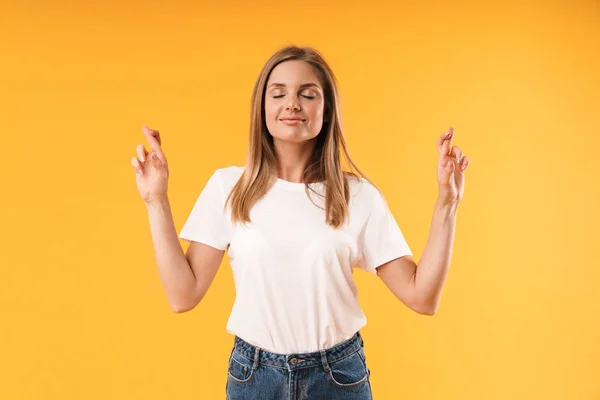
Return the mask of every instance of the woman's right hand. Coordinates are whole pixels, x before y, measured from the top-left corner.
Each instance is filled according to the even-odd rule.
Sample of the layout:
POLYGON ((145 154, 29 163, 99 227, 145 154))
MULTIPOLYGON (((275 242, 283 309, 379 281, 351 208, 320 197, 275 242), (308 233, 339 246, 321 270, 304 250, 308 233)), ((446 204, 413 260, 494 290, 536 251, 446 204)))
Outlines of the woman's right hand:
POLYGON ((163 200, 167 198, 168 181, 169 172, 166 158, 161 148, 161 139, 158 131, 149 129, 145 124, 142 129, 150 146, 150 152, 141 144, 137 146, 137 157, 132 158, 132 164, 136 172, 136 182, 138 190, 143 201, 147 204, 157 201, 163 200))

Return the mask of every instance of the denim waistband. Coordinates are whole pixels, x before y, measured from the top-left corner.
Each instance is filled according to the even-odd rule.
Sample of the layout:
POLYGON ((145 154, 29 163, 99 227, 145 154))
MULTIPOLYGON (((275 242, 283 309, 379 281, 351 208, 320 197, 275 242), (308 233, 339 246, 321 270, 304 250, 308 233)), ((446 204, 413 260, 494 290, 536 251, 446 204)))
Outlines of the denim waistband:
POLYGON ((254 361, 253 369, 257 369, 259 364, 291 370, 317 366, 320 365, 325 365, 327 370, 327 365, 354 353, 363 347, 363 338, 358 330, 352 337, 330 348, 308 353, 298 353, 284 354, 269 352, 251 344, 236 336, 234 340, 234 346, 232 352, 235 351, 239 354, 249 359, 254 361))

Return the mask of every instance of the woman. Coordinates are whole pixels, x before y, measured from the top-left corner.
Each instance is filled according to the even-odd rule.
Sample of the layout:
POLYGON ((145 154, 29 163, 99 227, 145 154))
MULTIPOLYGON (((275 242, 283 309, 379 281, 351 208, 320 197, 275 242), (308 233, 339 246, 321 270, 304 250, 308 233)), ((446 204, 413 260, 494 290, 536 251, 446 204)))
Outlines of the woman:
POLYGON ((157 265, 170 304, 176 313, 188 311, 200 302, 210 285, 227 250, 236 286, 236 298, 226 329, 235 336, 228 367, 227 399, 372 399, 369 375, 360 330, 367 322, 357 300, 357 291, 352 276, 354 266, 378 275, 399 299, 416 312, 431 315, 435 313, 449 266, 457 206, 463 195, 464 171, 469 161, 456 146, 451 149, 452 129, 440 137, 437 144, 440 155, 438 166, 439 195, 434 214, 431 234, 418 268, 412 257, 412 253, 384 198, 351 160, 343 137, 336 79, 322 56, 315 49, 291 46, 280 50, 267 61, 254 87, 248 158, 245 167, 233 166, 216 170, 200 194, 179 236, 190 243, 186 255, 180 246, 171 214, 167 194, 168 167, 158 131, 142 128, 151 148, 150 156, 142 144, 137 149, 139 158, 133 159, 138 189, 148 209, 157 265), (342 170, 341 154, 357 173, 342 170))

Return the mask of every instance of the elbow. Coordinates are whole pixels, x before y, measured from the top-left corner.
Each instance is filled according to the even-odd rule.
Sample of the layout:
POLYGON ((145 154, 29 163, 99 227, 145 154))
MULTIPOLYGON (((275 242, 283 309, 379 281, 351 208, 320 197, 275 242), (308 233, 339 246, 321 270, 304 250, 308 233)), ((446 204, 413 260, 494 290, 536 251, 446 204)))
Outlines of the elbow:
POLYGON ((197 303, 192 302, 188 301, 170 301, 169 303, 171 308, 173 312, 178 313, 184 313, 190 311, 195 307, 197 303))
POLYGON ((177 300, 173 300, 169 301, 172 310, 176 313, 184 313, 193 310, 200 301, 201 297, 194 296, 193 298, 186 298, 177 300))
POLYGON ((434 316, 437 310, 433 308, 428 308, 430 309, 426 309, 420 312, 420 314, 428 316, 434 316))
POLYGON ((422 315, 431 316, 435 315, 437 311, 438 308, 438 304, 426 303, 421 303, 412 308, 414 309, 413 310, 422 315))
POLYGON ((179 304, 170 304, 173 311, 173 312, 178 313, 178 314, 187 312, 193 309, 195 307, 190 307, 185 305, 179 304))

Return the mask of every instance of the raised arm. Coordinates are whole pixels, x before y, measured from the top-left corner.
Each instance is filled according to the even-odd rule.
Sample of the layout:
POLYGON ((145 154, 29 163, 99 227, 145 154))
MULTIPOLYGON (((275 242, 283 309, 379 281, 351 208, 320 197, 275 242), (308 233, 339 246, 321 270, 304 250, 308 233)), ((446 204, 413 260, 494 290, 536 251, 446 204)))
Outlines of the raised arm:
POLYGON ((469 164, 469 160, 457 146, 451 147, 454 132, 452 128, 447 132, 439 137, 437 145, 439 155, 437 173, 439 188, 439 193, 435 206, 428 239, 418 266, 410 256, 401 257, 391 261, 377 268, 377 274, 397 297, 408 306, 417 312, 427 315, 434 315, 438 309, 443 288, 449 271, 455 234, 457 210, 464 193, 464 172, 469 164))
POLYGON ((160 278, 170 305, 173 310, 178 313, 191 310, 201 301, 213 280, 223 257, 224 251, 196 242, 192 242, 185 255, 180 244, 175 227, 167 192, 168 174, 168 166, 166 158, 161 148, 160 132, 151 130, 144 126, 143 130, 151 149, 151 153, 147 152, 143 145, 137 147, 138 158, 132 158, 132 164, 136 171, 136 183, 141 196, 147 208, 155 258, 160 278))

